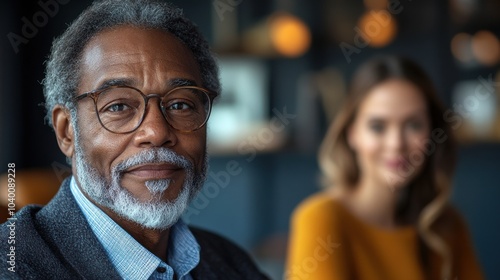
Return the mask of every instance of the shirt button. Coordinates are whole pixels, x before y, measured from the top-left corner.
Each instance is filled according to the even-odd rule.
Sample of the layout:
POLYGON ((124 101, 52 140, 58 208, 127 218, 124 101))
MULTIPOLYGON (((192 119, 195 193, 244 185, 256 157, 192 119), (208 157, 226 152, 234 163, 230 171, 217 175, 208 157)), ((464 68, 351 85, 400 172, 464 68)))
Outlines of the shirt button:
POLYGON ((167 269, 164 267, 159 267, 155 270, 157 270, 157 272, 161 273, 165 273, 167 269))

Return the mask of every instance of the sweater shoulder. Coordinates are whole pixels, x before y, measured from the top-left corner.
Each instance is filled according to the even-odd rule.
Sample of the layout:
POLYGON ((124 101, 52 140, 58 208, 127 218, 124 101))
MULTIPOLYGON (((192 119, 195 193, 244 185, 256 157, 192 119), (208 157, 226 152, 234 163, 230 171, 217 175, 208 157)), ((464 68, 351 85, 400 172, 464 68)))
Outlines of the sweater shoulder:
POLYGON ((292 216, 292 222, 301 224, 308 223, 314 223, 320 221, 329 221, 333 223, 340 222, 345 214, 343 207, 339 201, 330 195, 324 192, 320 192, 312 195, 303 200, 294 210, 292 216))

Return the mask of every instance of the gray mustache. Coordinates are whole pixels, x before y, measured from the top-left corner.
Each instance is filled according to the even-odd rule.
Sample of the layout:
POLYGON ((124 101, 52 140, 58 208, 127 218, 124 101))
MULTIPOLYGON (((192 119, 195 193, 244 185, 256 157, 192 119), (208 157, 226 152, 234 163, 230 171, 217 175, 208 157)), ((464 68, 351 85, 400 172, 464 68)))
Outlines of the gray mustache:
POLYGON ((153 148, 146 150, 144 150, 136 154, 117 164, 113 169, 113 173, 118 174, 128 169, 138 165, 149 164, 158 164, 165 163, 169 164, 176 165, 187 170, 193 170, 193 164, 188 160, 184 157, 167 148, 160 147, 158 148, 153 148))

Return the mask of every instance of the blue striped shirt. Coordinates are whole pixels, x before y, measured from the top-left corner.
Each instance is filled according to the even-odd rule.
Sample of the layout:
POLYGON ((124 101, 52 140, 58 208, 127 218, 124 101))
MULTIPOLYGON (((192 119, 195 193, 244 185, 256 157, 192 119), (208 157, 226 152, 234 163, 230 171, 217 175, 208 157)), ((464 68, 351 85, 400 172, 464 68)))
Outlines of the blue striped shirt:
POLYGON ((194 237, 187 226, 180 220, 170 228, 169 242, 167 256, 167 260, 170 266, 144 247, 100 209, 84 196, 72 177, 70 187, 71 191, 94 233, 103 246, 115 268, 123 279, 139 280, 141 279, 158 280, 168 279, 191 280, 190 271, 196 267, 200 259, 200 248, 194 237))

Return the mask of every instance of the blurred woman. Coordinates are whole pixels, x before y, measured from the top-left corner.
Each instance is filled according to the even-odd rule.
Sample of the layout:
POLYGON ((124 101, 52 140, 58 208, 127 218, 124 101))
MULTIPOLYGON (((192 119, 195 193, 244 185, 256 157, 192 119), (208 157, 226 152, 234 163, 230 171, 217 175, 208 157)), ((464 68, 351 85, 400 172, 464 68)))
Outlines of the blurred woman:
POLYGON ((483 279, 480 268, 476 260, 468 231, 464 221, 448 202, 455 163, 455 145, 449 124, 443 119, 443 109, 438 99, 430 79, 414 62, 398 57, 383 57, 368 62, 360 68, 353 79, 350 93, 323 141, 319 154, 319 161, 326 187, 323 191, 308 198, 298 206, 292 217, 287 265, 285 277, 291 279, 483 279))

